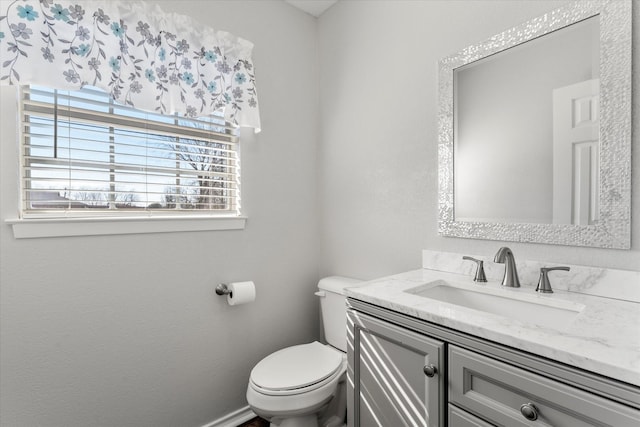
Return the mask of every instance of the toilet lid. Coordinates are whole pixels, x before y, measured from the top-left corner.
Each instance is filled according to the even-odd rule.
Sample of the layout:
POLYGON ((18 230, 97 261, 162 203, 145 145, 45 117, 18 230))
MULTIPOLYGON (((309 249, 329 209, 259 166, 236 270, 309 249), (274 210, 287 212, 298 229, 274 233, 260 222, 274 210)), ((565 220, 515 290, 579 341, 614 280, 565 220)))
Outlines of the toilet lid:
POLYGON ((255 366, 251 373, 251 379, 255 385, 267 390, 289 390, 302 388, 321 381, 332 375, 340 368, 342 361, 342 353, 330 347, 317 342, 294 346, 280 350, 266 357, 255 366))

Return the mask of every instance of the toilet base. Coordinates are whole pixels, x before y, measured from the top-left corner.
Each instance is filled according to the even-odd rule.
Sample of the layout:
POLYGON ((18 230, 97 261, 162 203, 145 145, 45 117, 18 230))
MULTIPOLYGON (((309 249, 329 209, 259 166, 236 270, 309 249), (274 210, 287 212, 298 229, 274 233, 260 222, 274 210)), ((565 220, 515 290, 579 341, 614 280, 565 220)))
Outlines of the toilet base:
POLYGON ((316 414, 306 416, 289 418, 283 420, 278 424, 270 423, 270 427, 318 427, 318 419, 316 414))

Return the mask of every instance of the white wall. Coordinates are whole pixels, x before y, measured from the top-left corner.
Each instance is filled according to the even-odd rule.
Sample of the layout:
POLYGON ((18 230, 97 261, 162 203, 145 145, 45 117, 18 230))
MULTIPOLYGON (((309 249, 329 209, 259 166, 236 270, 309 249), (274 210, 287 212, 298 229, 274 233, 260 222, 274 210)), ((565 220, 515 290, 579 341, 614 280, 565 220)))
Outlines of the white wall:
MULTIPOLYGON (((562 1, 493 0, 487 1, 398 1, 340 1, 319 19, 319 29, 322 132, 320 147, 320 189, 322 233, 321 272, 371 278, 421 267, 420 250, 427 249, 492 256, 502 244, 511 247, 518 258, 638 270, 640 266, 640 219, 632 219, 632 249, 627 251, 449 238, 437 234, 437 150, 438 60, 500 32, 567 3, 562 1)), ((640 212, 640 150, 635 149, 633 155, 633 212, 640 212)), ((634 148, 638 148, 640 92, 634 92, 634 148)), ((634 28, 634 70, 640 65, 640 41, 638 28, 634 28)), ((640 8, 634 7, 634 23, 640 22, 640 8)), ((639 74, 635 71, 634 84, 637 88, 639 74)))
POLYGON ((8 427, 153 426, 198 427, 246 405, 245 392, 250 370, 258 360, 279 348, 317 338, 317 302, 312 293, 318 279, 318 221, 316 191, 318 109, 316 20, 280 1, 161 1, 162 9, 191 15, 203 23, 253 41, 261 107, 262 133, 242 132, 243 207, 249 219, 243 231, 15 240, 4 220, 17 217, 15 103, 13 88, 2 88, 0 123, 1 166, 0 223, 0 425, 8 427), (212 292, 218 282, 251 279, 257 284, 257 302, 232 308, 212 292), (273 167, 284 160, 286 167, 273 167))

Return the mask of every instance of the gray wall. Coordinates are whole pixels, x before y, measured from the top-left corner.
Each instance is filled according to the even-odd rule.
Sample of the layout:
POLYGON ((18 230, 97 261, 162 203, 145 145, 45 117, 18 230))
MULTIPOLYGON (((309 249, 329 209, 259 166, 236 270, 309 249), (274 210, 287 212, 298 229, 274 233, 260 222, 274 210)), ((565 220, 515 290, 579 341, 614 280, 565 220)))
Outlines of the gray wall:
POLYGON ((8 427, 153 426, 201 426, 246 405, 245 392, 250 370, 262 357, 282 347, 317 338, 317 302, 313 294, 318 277, 318 222, 316 190, 318 108, 316 20, 280 1, 196 1, 164 2, 159 5, 166 11, 188 14, 208 25, 253 41, 263 132, 255 137, 251 130, 242 133, 243 211, 249 217, 245 231, 236 231, 16 240, 4 219, 17 217, 17 150, 14 87, 2 87, 0 117, 1 176, 0 273, 0 425, 8 427), (257 300, 251 305, 231 307, 212 293, 217 282, 253 279, 257 286, 257 300), (285 159, 286 167, 273 167, 285 159))
MULTIPOLYGON (((487 1, 410 1, 341 1, 319 19, 319 29, 322 132, 320 147, 320 189, 322 233, 321 274, 330 273, 372 278, 420 267, 420 249, 439 250, 491 256, 506 242, 444 238, 437 234, 437 150, 438 60, 566 3, 562 1, 491 0, 487 1)), ((631 251, 595 249, 507 242, 518 258, 638 270, 640 266, 640 221, 635 217, 632 223, 633 242, 631 251)), ((640 151, 634 150, 632 162, 633 176, 632 211, 639 212, 640 205, 640 151)), ((634 148, 637 148, 640 91, 634 90, 634 148)), ((640 43, 637 25, 634 29, 634 70, 640 63, 640 43)), ((640 22, 640 8, 634 7, 634 22, 640 22)), ((633 83, 637 89, 639 75, 636 70, 633 83)))

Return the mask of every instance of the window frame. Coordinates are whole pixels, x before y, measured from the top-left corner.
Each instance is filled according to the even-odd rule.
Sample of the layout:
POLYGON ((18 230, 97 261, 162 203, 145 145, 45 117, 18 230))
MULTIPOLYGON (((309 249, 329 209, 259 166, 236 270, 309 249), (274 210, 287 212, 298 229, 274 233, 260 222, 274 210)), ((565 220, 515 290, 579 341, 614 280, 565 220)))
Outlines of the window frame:
MULTIPOLYGON (((23 106, 22 89, 16 89, 16 115, 19 119, 16 128, 19 161, 18 172, 18 218, 6 220, 6 223, 12 226, 15 238, 27 238, 77 236, 89 236, 119 234, 134 234, 203 231, 232 230, 244 229, 247 218, 240 213, 240 172, 237 176, 237 208, 232 211, 217 211, 201 209, 182 210, 164 209, 157 210, 146 208, 136 212, 116 209, 110 210, 102 209, 94 211, 83 210, 79 211, 67 210, 51 211, 26 210, 24 199, 25 189, 24 170, 25 164, 25 118, 23 106)), ((240 162, 240 147, 238 141, 235 148, 238 167, 240 162)), ((239 140, 239 131, 236 137, 239 140)))

